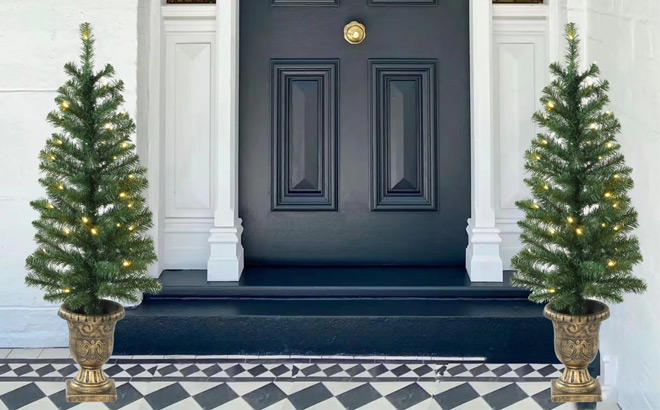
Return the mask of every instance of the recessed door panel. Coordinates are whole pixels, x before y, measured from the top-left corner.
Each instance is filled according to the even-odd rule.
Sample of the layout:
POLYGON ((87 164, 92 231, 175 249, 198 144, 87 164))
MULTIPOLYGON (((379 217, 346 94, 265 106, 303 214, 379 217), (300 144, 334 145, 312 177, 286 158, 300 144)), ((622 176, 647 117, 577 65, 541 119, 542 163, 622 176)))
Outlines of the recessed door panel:
POLYGON ((336 210, 336 164, 337 82, 336 77, 338 62, 317 60, 273 60, 271 64, 272 70, 272 100, 271 105, 273 166, 271 172, 273 179, 271 194, 272 198, 272 210, 277 211, 331 211, 336 210))
POLYGON ((436 211, 436 188, 435 115, 436 98, 435 87, 435 60, 371 60, 370 65, 370 106, 371 112, 372 176, 371 180, 372 200, 372 209, 376 211, 436 211))

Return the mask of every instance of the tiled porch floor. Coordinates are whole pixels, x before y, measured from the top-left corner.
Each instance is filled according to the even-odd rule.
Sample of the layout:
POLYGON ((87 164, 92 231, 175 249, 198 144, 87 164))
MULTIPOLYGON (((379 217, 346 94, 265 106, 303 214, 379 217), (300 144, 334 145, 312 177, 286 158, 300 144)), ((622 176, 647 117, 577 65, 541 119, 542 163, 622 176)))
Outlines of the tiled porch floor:
MULTIPOLYGON (((105 367, 106 372, 115 379, 119 398, 116 403, 66 403, 63 381, 75 374, 76 368, 66 349, 16 349, 0 351, 0 409, 67 409, 73 407, 83 409, 262 409, 275 410, 328 409, 362 409, 366 410, 409 409, 416 410, 449 409, 574 409, 575 405, 550 402, 549 380, 557 377, 561 369, 559 365, 537 364, 495 364, 464 358, 388 357, 230 356, 114 356, 105 367)), ((617 405, 599 404, 598 409, 617 409, 617 405)))

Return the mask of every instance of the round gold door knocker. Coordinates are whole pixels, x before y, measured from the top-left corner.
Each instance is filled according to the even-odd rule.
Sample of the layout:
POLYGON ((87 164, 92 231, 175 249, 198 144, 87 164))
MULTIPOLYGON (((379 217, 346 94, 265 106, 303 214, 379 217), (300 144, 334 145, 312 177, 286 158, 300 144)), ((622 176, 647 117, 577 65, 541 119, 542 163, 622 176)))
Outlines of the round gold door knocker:
POLYGON ((351 44, 358 44, 362 42, 366 37, 366 30, 365 26, 361 23, 357 21, 352 21, 345 25, 344 30, 344 37, 347 42, 351 44))

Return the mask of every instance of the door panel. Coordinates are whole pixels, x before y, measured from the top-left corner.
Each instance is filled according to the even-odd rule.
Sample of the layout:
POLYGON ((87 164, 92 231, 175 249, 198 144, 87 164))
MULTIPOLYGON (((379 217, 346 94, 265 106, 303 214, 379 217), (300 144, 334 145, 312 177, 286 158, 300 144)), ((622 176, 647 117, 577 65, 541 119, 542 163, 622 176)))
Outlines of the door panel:
POLYGON ((338 61, 304 60, 272 60, 272 101, 271 105, 273 166, 271 173, 273 180, 271 195, 272 199, 272 211, 307 211, 337 210, 336 192, 337 130, 337 69, 338 61))
POLYGON ((372 209, 379 211, 436 211, 436 192, 435 113, 436 97, 435 60, 370 60, 370 82, 371 92, 370 105, 372 122, 371 126, 372 162, 373 166, 371 179, 372 199, 372 209))
POLYGON ((468 2, 464 0, 423 1, 343 0, 329 6, 328 2, 281 0, 252 0, 241 2, 240 47, 239 213, 245 226, 242 239, 247 263, 278 264, 379 265, 463 265, 467 238, 465 229, 470 203, 468 2), (343 25, 355 19, 366 25, 366 40, 354 46, 343 39, 343 25))

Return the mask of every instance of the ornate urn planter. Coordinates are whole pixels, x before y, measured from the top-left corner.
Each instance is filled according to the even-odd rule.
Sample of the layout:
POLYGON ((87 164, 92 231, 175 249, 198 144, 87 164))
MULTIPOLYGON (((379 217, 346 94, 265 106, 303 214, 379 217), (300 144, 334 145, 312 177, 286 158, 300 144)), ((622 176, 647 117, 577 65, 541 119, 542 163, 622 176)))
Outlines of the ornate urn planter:
POLYGON ((551 381, 551 398, 553 402, 593 402, 602 401, 601 387, 599 381, 593 378, 588 371, 587 366, 594 360, 598 353, 600 324, 609 317, 610 313, 608 306, 600 302, 592 300, 586 300, 588 314, 580 315, 564 314, 553 309, 552 302, 546 305, 543 312, 544 316, 552 321, 554 330, 554 347, 557 358, 566 366, 560 379, 551 381))
POLYGON ((80 369, 74 379, 66 380, 66 401, 71 402, 108 402, 118 400, 114 381, 106 376, 102 369, 103 364, 107 362, 113 351, 115 323, 125 317, 125 312, 123 306, 112 301, 104 300, 104 311, 109 313, 97 315, 87 315, 71 312, 64 303, 57 314, 68 322, 69 334, 69 344, 70 352, 75 361, 80 365, 80 369))

